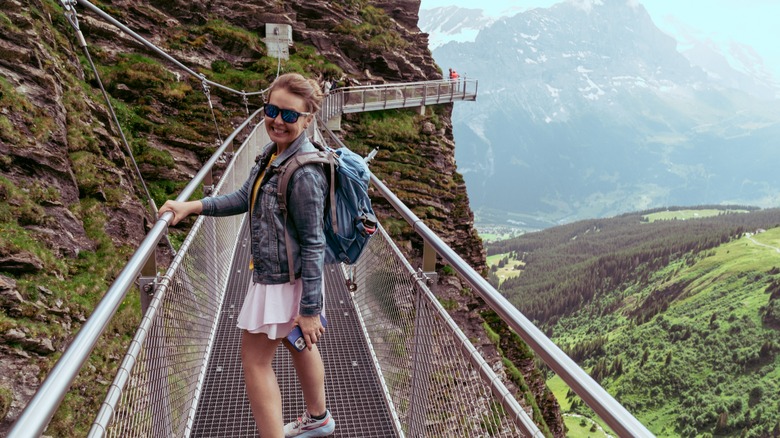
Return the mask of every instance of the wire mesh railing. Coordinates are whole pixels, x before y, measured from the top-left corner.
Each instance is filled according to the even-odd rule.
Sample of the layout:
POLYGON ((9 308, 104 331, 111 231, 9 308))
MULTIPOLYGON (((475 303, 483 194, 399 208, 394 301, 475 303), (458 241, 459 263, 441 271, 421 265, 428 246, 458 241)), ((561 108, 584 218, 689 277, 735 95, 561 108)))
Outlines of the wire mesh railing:
POLYGON ((182 247, 177 261, 169 270, 171 277, 163 279, 134 341, 141 345, 137 352, 129 351, 89 436, 120 436, 185 436, 196 403, 202 376, 207 361, 216 318, 220 311, 224 287, 231 264, 237 230, 236 221, 208 218, 198 223, 182 247))
POLYGON ((422 273, 417 274, 382 228, 372 239, 354 269, 355 290, 353 300, 363 325, 386 389, 386 395, 406 435, 413 437, 497 437, 544 436, 492 369, 467 338, 442 306, 428 287, 422 273))
POLYGON ((491 285, 451 248, 446 244, 385 186, 375 175, 371 175, 371 182, 380 193, 413 228, 424 239, 426 244, 446 261, 473 289, 476 293, 509 327, 515 331, 534 352, 536 356, 540 358, 614 431, 621 437, 653 437, 654 435, 569 357, 491 285))
MULTIPOLYGON (((8 434, 9 438, 40 436, 62 401, 68 389, 85 363, 122 302, 150 261, 154 259, 157 246, 166 234, 168 221, 173 217, 172 213, 166 213, 154 225, 131 258, 116 278, 88 319, 49 373, 8 434)), ((111 388, 97 420, 110 417, 126 383, 142 349, 149 348, 144 342, 153 325, 149 321, 155 313, 147 312, 144 316, 141 327, 128 349, 128 353, 111 388)), ((176 200, 183 201, 189 199, 195 191, 211 174, 212 167, 231 149, 234 140, 253 121, 260 111, 256 111, 230 135, 183 190, 176 200)), ((224 177, 220 184, 239 184, 243 182, 238 175, 224 177)), ((256 137, 243 143, 256 149, 266 141, 256 137)), ((242 165, 238 161, 232 167, 243 167, 245 172, 250 168, 249 164, 242 165)), ((148 389, 140 389, 142 396, 152 397, 148 389)), ((176 344, 175 340, 164 344, 164 348, 176 344)), ((156 365, 145 364, 140 367, 161 368, 156 365)), ((141 420, 135 417, 134 422, 141 420)), ((264 135, 264 131, 257 131, 264 135)))
MULTIPOLYGON (((155 289, 154 296, 133 342, 139 348, 131 348, 126 357, 90 432, 90 436, 148 436, 188 436, 193 422, 199 394, 215 333, 215 326, 231 271, 231 266, 236 250, 244 215, 221 218, 199 216, 167 271, 155 289)), ((213 191, 213 195, 232 192, 241 186, 248 176, 255 156, 269 140, 262 123, 257 125, 238 150, 213 191)))

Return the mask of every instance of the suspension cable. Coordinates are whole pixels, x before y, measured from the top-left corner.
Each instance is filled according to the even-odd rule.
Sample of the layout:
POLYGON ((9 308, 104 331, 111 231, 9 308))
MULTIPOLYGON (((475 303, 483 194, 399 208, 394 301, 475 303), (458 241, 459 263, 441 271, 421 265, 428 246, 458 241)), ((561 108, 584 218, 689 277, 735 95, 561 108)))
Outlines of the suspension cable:
MULTIPOLYGON (((82 49, 93 71, 104 98, 113 121, 116 126, 134 167, 155 217, 157 216, 158 210, 138 166, 131 148, 123 131, 96 67, 89 52, 86 41, 79 27, 78 20, 75 9, 76 4, 82 5, 132 37, 153 52, 177 66, 186 73, 198 78, 201 82, 203 91, 206 97, 219 142, 222 143, 222 138, 210 94, 210 87, 213 86, 241 96, 247 114, 249 114, 248 96, 261 95, 261 100, 269 88, 252 92, 240 91, 207 79, 204 74, 199 74, 150 42, 105 12, 86 0, 60 0, 65 10, 65 17, 75 30, 79 45, 82 49)), ((279 56, 277 67, 276 77, 278 78, 281 70, 281 56, 279 56)), ((172 253, 176 253, 168 235, 166 235, 166 240, 172 253)))
MULTIPOLYGON (((121 30, 126 33, 149 49, 172 63, 180 68, 188 74, 202 80, 202 75, 196 72, 182 63, 135 32, 99 8, 92 4, 87 0, 61 0, 61 1, 75 4, 77 2, 98 15, 121 30)), ((235 94, 250 96, 266 93, 267 89, 251 92, 239 91, 225 85, 206 79, 207 84, 235 94)), ((278 76, 279 67, 276 72, 278 76)))
MULTIPOLYGON (((95 13, 124 32, 149 49, 178 67, 186 73, 205 82, 210 86, 216 87, 235 94, 241 95, 245 103, 246 109, 248 114, 248 96, 264 96, 269 88, 251 92, 247 92, 243 90, 239 91, 219 83, 206 79, 203 75, 196 72, 182 63, 135 32, 87 0, 60 0, 67 9, 72 5, 78 3, 95 13)), ((281 70, 281 48, 279 48, 279 55, 277 58, 277 65, 276 78, 279 77, 281 70)))
MULTIPOLYGON (((91 56, 85 39, 79 25, 77 15, 75 9, 75 0, 60 0, 65 8, 65 17, 74 29, 80 46, 92 69, 95 79, 99 86, 114 124, 121 138, 123 144, 131 161, 149 204, 152 210, 152 219, 156 219, 158 215, 158 209, 154 200, 145 182, 145 180, 136 161, 131 147, 128 142, 110 99, 91 56)), ((168 235, 166 235, 166 241, 172 254, 177 254, 168 235)))
MULTIPOLYGON (((123 131, 119 123, 107 92, 106 92, 98 73, 97 69, 89 53, 85 39, 79 28, 74 5, 80 4, 87 8, 135 39, 150 50, 177 66, 186 73, 198 78, 201 82, 203 91, 206 97, 219 140, 222 143, 222 138, 210 94, 210 87, 213 86, 241 96, 247 114, 249 113, 248 102, 248 97, 258 95, 263 99, 270 87, 262 90, 252 92, 240 91, 207 79, 204 74, 197 73, 126 26, 87 0, 60 0, 65 9, 66 18, 74 28, 80 45, 89 61, 107 104, 110 112, 139 177, 156 217, 158 209, 148 189, 123 131)), ((281 48, 278 49, 276 79, 281 74, 281 48)), ((168 239, 169 246, 173 247, 168 239)))
POLYGON ((135 169, 137 175, 142 185, 154 214, 156 218, 157 212, 157 207, 146 185, 143 177, 135 159, 132 149, 129 144, 122 128, 108 94, 106 91, 102 81, 88 49, 87 44, 80 29, 75 9, 71 7, 73 0, 61 0, 66 9, 65 14, 66 19, 74 29, 78 39, 78 43, 82 50, 90 65, 94 74, 111 116, 111 120, 113 121, 135 169))
MULTIPOLYGON (((77 2, 94 12, 124 32, 128 34, 152 51, 163 57, 194 77, 201 79, 201 75, 188 67, 145 39, 129 28, 112 17, 108 14, 86 0, 60 0, 64 2, 77 2)), ((215 82, 208 80, 206 81, 211 85, 236 94, 241 94, 242 92, 215 82)))
MULTIPOLYGON (((87 56, 97 77, 97 71, 87 51, 86 42, 79 28, 74 7, 77 3, 82 5, 135 39, 147 48, 175 65, 188 74, 197 78, 201 81, 203 91, 206 96, 220 142, 222 141, 221 134, 215 115, 213 104, 210 98, 210 87, 216 87, 229 92, 240 95, 247 114, 249 114, 249 102, 248 97, 257 95, 264 96, 268 88, 253 92, 239 91, 219 83, 207 79, 204 74, 200 74, 185 65, 132 30, 87 0, 60 0, 66 11, 66 17, 76 30, 77 37, 87 56)), ((279 56, 277 67, 276 77, 280 76, 281 66, 281 56, 279 56)), ((98 78, 103 93, 113 114, 113 110, 108 100, 108 96, 98 78)), ((124 134, 119 127, 123 140, 127 144, 124 134)), ((152 203, 153 207, 156 213, 157 207, 152 203)))

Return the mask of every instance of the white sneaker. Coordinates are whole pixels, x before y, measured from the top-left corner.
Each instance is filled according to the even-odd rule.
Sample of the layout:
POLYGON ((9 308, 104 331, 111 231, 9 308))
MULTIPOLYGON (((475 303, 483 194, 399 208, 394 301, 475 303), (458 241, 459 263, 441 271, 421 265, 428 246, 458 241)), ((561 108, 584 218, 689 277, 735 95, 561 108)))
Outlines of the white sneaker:
POLYGON ((335 421, 328 410, 326 413, 326 417, 320 420, 312 419, 306 410, 303 415, 294 421, 285 425, 284 429, 285 437, 297 437, 301 438, 316 437, 322 437, 332 435, 335 429, 335 421))

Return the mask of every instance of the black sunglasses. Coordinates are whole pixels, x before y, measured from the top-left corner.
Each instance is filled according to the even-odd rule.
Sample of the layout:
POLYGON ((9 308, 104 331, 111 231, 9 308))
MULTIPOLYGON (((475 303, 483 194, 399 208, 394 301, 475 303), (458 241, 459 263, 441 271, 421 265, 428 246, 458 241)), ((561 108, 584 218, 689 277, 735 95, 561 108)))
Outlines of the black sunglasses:
POLYGON ((264 104, 264 110, 265 116, 274 119, 281 113, 282 120, 287 123, 296 123, 301 115, 307 116, 312 114, 308 112, 299 112, 289 109, 282 109, 275 105, 271 104, 264 104))

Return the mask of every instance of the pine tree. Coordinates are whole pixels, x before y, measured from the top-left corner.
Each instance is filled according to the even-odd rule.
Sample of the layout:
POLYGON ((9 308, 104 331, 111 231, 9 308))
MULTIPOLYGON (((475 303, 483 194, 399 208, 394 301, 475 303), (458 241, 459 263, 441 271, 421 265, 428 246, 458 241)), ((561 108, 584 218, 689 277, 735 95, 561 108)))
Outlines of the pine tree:
POLYGON ((728 411, 724 411, 719 415, 716 427, 716 432, 723 432, 727 430, 728 424, 728 411))

